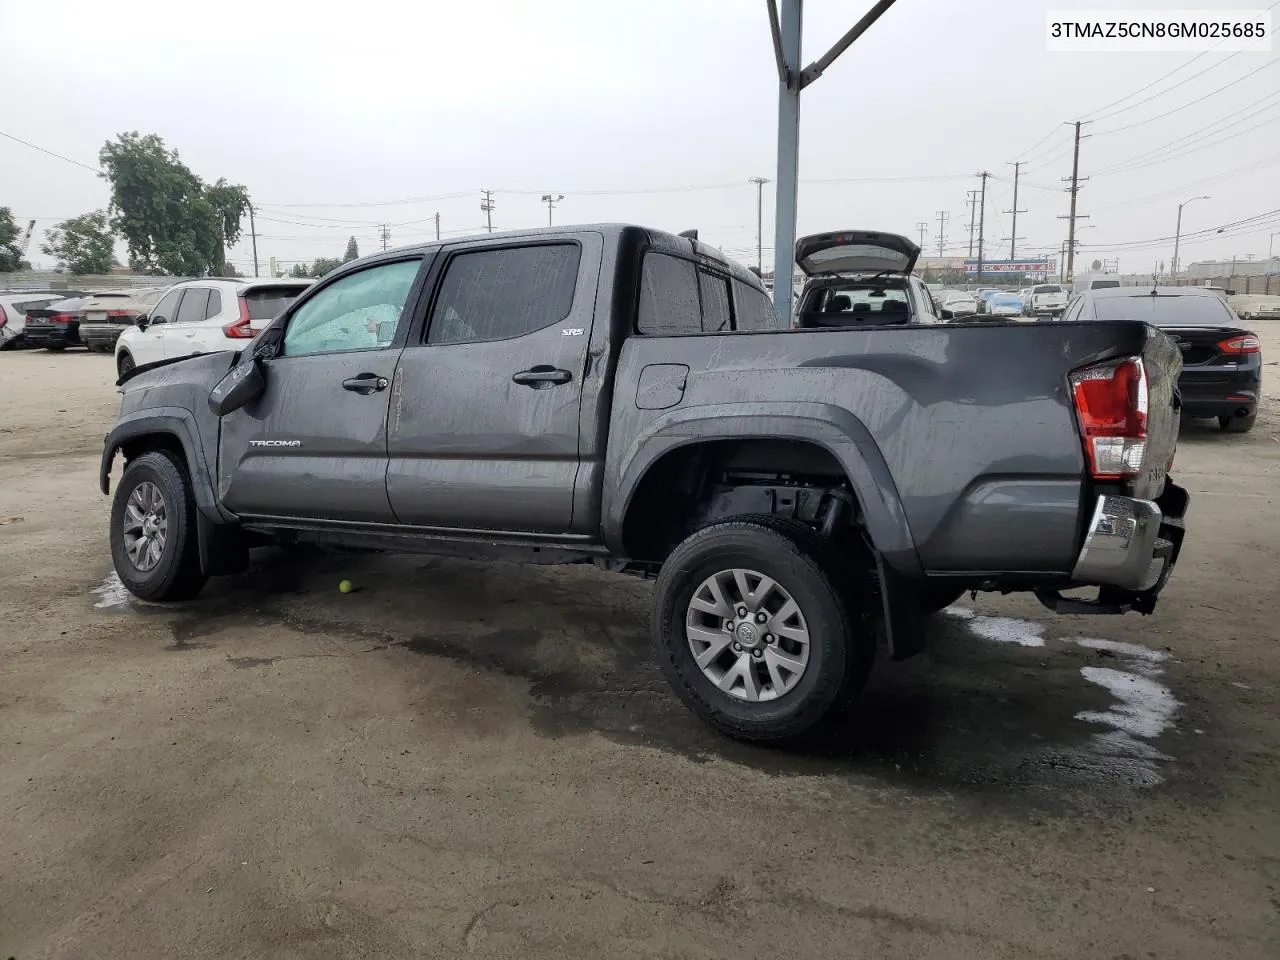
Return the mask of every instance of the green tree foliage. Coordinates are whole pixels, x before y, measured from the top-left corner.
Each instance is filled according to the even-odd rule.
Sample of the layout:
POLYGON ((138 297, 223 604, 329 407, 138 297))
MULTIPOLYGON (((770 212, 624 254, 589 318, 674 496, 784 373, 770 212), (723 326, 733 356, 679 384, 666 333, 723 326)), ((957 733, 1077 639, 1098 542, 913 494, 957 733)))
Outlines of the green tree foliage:
POLYGON ((22 256, 18 249, 18 243, 21 232, 13 217, 9 207, 0 207, 0 272, 15 272, 25 268, 22 256))
POLYGON ((321 257, 314 260, 310 272, 310 276, 314 278, 319 278, 324 276, 333 270, 342 265, 343 261, 335 258, 325 258, 321 257))
POLYGON ((350 236, 342 262, 351 262, 359 257, 358 245, 355 236, 350 236))
POLYGON ((1093 259, 1091 266, 1091 270, 1096 271, 1101 271, 1103 268, 1103 262, 1099 259, 1093 259))
POLYGON ((302 263, 295 263, 290 270, 288 276, 296 278, 310 278, 310 272, 307 266, 302 263))
POLYGON ((122 134, 114 141, 107 141, 98 157, 112 191, 110 207, 111 225, 128 245, 131 266, 138 271, 194 276, 225 273, 225 250, 241 237, 241 220, 248 210, 249 200, 246 188, 221 179, 206 185, 156 134, 141 135, 135 131, 122 134))
POLYGON ((116 263, 114 255, 114 238, 110 230, 106 213, 99 210, 60 223, 46 234, 46 241, 41 248, 44 253, 57 259, 59 265, 74 275, 107 274, 116 263))

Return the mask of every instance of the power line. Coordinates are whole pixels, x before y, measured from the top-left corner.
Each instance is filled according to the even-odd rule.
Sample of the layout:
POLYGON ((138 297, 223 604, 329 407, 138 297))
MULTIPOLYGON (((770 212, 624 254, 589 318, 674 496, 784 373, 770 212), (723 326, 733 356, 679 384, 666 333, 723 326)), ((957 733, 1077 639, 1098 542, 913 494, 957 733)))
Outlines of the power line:
MULTIPOLYGON (((1117 175, 1131 172, 1170 161, 1180 159, 1193 153, 1219 146, 1236 138, 1247 135, 1276 122, 1280 117, 1275 117, 1261 123, 1256 123, 1245 129, 1226 137, 1213 139, 1196 145, 1182 144, 1177 152, 1160 155, 1161 151, 1153 151, 1133 157, 1096 171, 1096 175, 1117 175)), ((1237 126, 1237 122, 1228 126, 1237 126)))
MULTIPOLYGON (((1152 117, 1109 130, 1098 131, 1093 135, 1107 135, 1123 131, 1162 119, 1180 112, 1211 97, 1252 76, 1261 70, 1275 63, 1278 58, 1272 58, 1254 70, 1233 81, 1181 106, 1152 117)), ((1251 106, 1277 95, 1275 91, 1254 102, 1251 106)), ((1246 107, 1234 112, 1242 112, 1250 107, 1246 107)))
POLYGON ((81 168, 88 170, 96 175, 100 174, 99 168, 91 166, 25 140, 7 133, 0 131, 0 135, 8 139, 81 168))

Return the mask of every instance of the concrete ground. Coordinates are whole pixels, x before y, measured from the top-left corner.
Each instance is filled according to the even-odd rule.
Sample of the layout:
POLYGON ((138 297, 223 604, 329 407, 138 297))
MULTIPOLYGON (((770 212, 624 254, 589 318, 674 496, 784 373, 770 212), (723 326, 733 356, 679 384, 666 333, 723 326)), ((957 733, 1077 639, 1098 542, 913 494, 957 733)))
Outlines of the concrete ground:
MULTIPOLYGON (((929 652, 905 664, 880 663, 847 732, 805 753, 747 748, 711 735, 668 694, 647 648, 649 585, 583 568, 523 568, 423 558, 322 556, 302 561, 264 550, 249 574, 213 582, 197 602, 164 609, 127 600, 112 581, 106 530, 108 500, 96 491, 97 455, 117 409, 109 356, 0 353, 0 958, 255 958, 657 957, 1078 958, 1271 958, 1280 957, 1280 622, 1274 602, 1280 559, 1280 410, 1274 361, 1269 361, 1265 414, 1249 436, 1226 436, 1207 424, 1185 427, 1174 475, 1193 492, 1187 549, 1156 614, 1149 618, 1056 618, 1029 599, 981 597, 935 619, 929 652), (361 588, 342 596, 340 578, 361 588)), ((1265 329, 1265 358, 1280 358, 1280 325, 1265 329)))

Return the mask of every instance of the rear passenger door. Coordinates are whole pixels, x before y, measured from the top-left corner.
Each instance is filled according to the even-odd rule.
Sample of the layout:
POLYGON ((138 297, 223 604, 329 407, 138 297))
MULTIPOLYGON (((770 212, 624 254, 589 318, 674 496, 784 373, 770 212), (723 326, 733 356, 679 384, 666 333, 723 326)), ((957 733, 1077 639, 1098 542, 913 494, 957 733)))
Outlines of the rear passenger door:
POLYGON ((594 232, 531 241, 499 241, 446 248, 439 259, 426 329, 402 354, 394 383, 389 414, 387 492, 400 523, 436 527, 567 534, 574 526, 574 493, 579 471, 579 417, 602 256, 602 237, 594 232))

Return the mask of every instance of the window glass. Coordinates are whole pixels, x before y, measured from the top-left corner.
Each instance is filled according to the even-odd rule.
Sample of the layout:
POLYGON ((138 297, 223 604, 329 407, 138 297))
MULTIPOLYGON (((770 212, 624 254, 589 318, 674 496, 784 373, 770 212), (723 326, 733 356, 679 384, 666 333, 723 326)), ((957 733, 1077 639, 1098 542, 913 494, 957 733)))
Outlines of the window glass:
POLYGON ((187 288, 183 297, 175 322, 180 323, 188 323, 204 320, 209 292, 206 288, 187 288))
POLYGON ((208 305, 205 312, 205 319, 213 318, 221 313, 221 299, 220 292, 216 290, 210 290, 208 296, 208 305))
POLYGON ((173 322, 178 306, 179 301, 185 289, 178 289, 168 293, 150 313, 151 323, 173 322))
POLYGON ((270 320, 280 315, 307 288, 297 285, 276 287, 254 287, 244 293, 243 298, 248 306, 250 320, 270 320))
POLYGON ((643 260, 637 329, 642 333, 654 335, 676 335, 702 332, 697 273, 692 262, 661 254, 651 252, 646 254, 643 260))
POLYGON ((1157 326, 1199 324, 1217 326, 1229 324, 1234 316, 1224 301, 1216 296, 1176 295, 1158 295, 1141 294, 1130 296, 1098 298, 1094 300, 1093 311, 1097 320, 1138 320, 1157 326))
POLYGON ((523 336, 565 319, 571 311, 581 251, 577 244, 545 244, 533 246, 463 252, 449 260, 432 316, 428 339, 430 345, 497 340, 523 336))
POLYGON ((778 329, 777 319, 772 304, 766 293, 736 279, 733 284, 735 299, 735 324, 738 331, 778 329))
POLYGON ((398 329, 407 299, 421 262, 412 260, 377 266, 346 276, 327 286, 299 308, 289 321, 284 338, 283 353, 286 357, 344 351, 380 349, 390 345, 398 329))
POLYGON ((702 304, 702 331, 707 332, 729 332, 731 328, 731 318, 728 279, 699 270, 699 282, 702 304))

